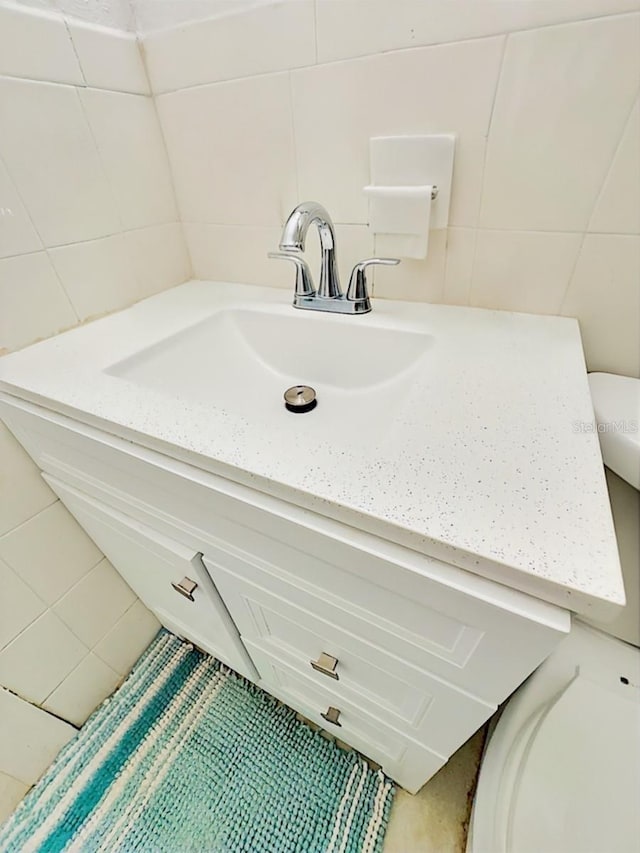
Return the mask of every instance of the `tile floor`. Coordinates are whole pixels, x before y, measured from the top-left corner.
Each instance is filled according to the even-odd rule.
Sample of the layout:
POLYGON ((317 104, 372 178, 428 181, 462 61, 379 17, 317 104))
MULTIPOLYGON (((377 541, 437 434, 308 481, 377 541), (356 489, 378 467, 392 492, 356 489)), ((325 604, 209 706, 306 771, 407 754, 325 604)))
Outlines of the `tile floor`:
MULTIPOLYGON (((428 782, 415 796, 399 789, 393 805, 383 853, 464 853, 469 817, 486 731, 482 729, 457 751, 439 773, 428 782)), ((0 772, 0 823, 6 819, 30 787, 25 779, 19 780, 4 772, 0 772)), ((31 781, 32 783, 47 765, 47 761, 31 781)))
POLYGON ((485 736, 485 728, 478 732, 452 756, 448 763, 415 796, 399 789, 393 805, 383 853, 464 853, 469 818, 485 736))

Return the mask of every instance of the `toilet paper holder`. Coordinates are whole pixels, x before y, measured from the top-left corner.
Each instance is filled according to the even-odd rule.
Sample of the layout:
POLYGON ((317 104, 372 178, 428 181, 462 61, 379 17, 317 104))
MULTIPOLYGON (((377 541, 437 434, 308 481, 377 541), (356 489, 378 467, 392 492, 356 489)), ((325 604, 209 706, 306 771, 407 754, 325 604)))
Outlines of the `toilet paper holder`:
POLYGON ((376 137, 370 138, 370 184, 363 189, 369 200, 369 228, 375 238, 375 250, 377 254, 420 259, 427 256, 430 231, 444 229, 448 224, 455 142, 455 133, 440 134, 376 137))

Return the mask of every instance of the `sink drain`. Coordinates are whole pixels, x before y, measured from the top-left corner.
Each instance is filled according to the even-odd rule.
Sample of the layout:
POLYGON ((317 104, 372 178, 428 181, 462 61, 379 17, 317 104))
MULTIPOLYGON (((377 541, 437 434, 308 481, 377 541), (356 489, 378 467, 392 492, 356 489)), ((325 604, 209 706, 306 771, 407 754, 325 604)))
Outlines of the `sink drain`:
POLYGON ((304 385, 296 385, 287 389, 284 394, 285 407, 290 411, 294 413, 305 413, 314 409, 317 405, 316 392, 312 387, 304 385))

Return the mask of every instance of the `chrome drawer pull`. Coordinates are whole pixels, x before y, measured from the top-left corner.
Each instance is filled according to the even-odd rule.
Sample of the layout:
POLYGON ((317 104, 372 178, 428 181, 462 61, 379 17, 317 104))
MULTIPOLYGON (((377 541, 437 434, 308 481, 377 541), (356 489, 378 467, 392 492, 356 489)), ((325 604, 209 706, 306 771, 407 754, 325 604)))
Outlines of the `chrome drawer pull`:
POLYGON ((326 712, 322 712, 321 715, 326 721, 336 726, 341 727, 342 725, 339 721, 340 714, 340 710, 334 707, 330 706, 326 712))
POLYGON ((198 584, 187 577, 185 577, 178 583, 172 582, 171 584, 174 590, 176 591, 186 598, 193 602, 194 601, 193 592, 197 588, 198 584))
POLYGON ((339 676, 336 670, 338 663, 338 659, 322 652, 317 661, 309 661, 313 669, 335 680, 339 680, 339 676))

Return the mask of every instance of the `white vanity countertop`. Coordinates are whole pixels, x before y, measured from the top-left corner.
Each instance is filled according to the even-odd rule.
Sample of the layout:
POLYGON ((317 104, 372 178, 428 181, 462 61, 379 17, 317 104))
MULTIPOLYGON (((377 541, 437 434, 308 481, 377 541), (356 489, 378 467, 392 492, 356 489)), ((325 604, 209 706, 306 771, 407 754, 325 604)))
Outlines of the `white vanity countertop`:
MULTIPOLYGON (((166 394, 107 371, 114 365, 228 307, 255 307, 289 316, 305 314, 290 306, 290 291, 222 283, 190 282, 115 314, 0 359, 0 389, 288 501, 580 613, 602 616, 625 598, 597 435, 591 428, 593 413, 577 322, 570 319, 447 306, 374 300, 371 315, 337 318, 348 329, 363 325, 426 330, 434 338, 411 393, 402 397, 387 424, 344 421, 321 406, 323 389, 317 387, 319 406, 307 416, 285 412, 280 394, 266 420, 257 409, 236 414, 185 394, 166 394)), ((291 363, 291 384, 307 381, 291 363)), ((200 369, 206 377, 206 358, 200 369)))

